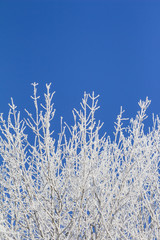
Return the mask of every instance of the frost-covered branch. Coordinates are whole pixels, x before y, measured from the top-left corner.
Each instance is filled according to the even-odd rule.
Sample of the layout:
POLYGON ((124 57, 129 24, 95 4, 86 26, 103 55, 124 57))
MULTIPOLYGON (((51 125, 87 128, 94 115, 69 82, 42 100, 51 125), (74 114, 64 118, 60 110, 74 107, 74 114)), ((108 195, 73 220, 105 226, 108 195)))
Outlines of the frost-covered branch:
POLYGON ((53 99, 54 93, 50 93, 50 85, 46 85, 45 102, 39 104, 40 98, 37 94, 37 84, 33 83, 33 98, 35 109, 35 114, 26 110, 27 116, 23 121, 12 99, 7 120, 4 119, 3 114, 0 115, 0 156, 2 160, 0 172, 0 239, 4 240, 11 239, 15 240, 42 239, 68 240, 83 239, 91 240, 96 239, 112 239, 116 240, 131 239, 137 240, 142 239, 160 239, 160 180, 159 176, 160 162, 160 120, 158 116, 153 118, 153 128, 145 135, 144 130, 144 122, 147 117, 146 111, 151 102, 147 99, 139 102, 140 109, 135 117, 127 124, 128 119, 124 115, 122 108, 115 124, 114 141, 108 136, 99 134, 103 124, 96 121, 95 114, 98 109, 98 96, 85 93, 81 103, 81 110, 73 110, 74 125, 70 126, 61 119, 61 131, 58 139, 54 138, 52 121, 55 114, 53 99), (32 143, 28 140, 26 128, 30 128, 32 143))

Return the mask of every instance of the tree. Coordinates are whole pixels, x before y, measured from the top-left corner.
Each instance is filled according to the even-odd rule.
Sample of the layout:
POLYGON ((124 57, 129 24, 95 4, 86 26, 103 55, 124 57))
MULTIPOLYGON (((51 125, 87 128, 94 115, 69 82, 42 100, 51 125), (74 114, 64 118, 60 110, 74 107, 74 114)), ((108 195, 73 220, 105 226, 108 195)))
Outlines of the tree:
POLYGON ((117 119, 113 141, 105 135, 101 137, 99 131, 102 126, 101 122, 96 123, 95 113, 98 108, 98 96, 84 93, 80 111, 73 110, 74 125, 70 127, 61 119, 61 130, 57 143, 52 134, 52 120, 55 114, 52 101, 54 93, 50 94, 50 85, 46 85, 45 105, 38 105, 37 84, 33 83, 34 93, 33 97, 36 114, 35 118, 27 110, 28 119, 20 120, 20 115, 17 111, 12 99, 7 121, 4 120, 3 113, 0 117, 1 129, 0 146, 0 154, 2 161, 0 176, 0 212, 2 221, 0 223, 0 236, 2 240, 11 239, 19 240, 30 239, 60 240, 64 239, 68 240, 83 239, 89 240, 98 239, 110 239, 115 240, 132 239, 136 240, 143 239, 160 239, 160 183, 159 179, 160 137, 160 117, 153 118, 153 127, 146 135, 144 132, 144 126, 143 122, 146 118, 146 111, 150 103, 148 99, 139 102, 140 109, 135 118, 130 120, 129 125, 123 128, 123 123, 126 119, 122 116, 124 111, 121 109, 117 119), (29 127, 34 137, 34 145, 29 142, 25 127, 29 127))

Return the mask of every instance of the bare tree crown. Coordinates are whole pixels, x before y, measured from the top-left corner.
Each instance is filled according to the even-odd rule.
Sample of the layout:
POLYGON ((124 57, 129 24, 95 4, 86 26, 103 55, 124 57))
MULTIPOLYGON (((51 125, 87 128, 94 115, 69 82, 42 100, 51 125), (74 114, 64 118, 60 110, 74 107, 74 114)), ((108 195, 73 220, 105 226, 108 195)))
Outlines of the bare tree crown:
POLYGON ((12 98, 7 121, 0 114, 0 156, 2 160, 0 172, 0 239, 5 240, 9 239, 16 240, 40 239, 47 240, 70 240, 81 239, 92 240, 96 239, 127 240, 131 239, 138 240, 160 240, 160 180, 159 176, 160 142, 160 117, 153 118, 153 128, 145 135, 143 121, 147 118, 146 111, 151 102, 147 99, 138 103, 140 108, 135 118, 130 120, 127 127, 123 127, 123 121, 129 120, 123 117, 122 107, 115 123, 114 141, 105 135, 100 136, 99 131, 103 124, 96 122, 95 113, 99 107, 97 96, 84 93, 80 111, 73 110, 74 125, 69 127, 61 118, 61 131, 57 142, 53 137, 52 123, 55 113, 53 102, 54 93, 50 93, 50 85, 46 85, 45 104, 39 104, 39 97, 37 93, 37 84, 33 83, 34 90, 32 98, 34 102, 36 114, 35 118, 30 112, 26 110, 28 117, 23 120, 17 111, 12 98), (34 145, 29 142, 26 132, 28 126, 34 136, 34 145), (69 131, 70 137, 66 137, 66 130, 69 131))

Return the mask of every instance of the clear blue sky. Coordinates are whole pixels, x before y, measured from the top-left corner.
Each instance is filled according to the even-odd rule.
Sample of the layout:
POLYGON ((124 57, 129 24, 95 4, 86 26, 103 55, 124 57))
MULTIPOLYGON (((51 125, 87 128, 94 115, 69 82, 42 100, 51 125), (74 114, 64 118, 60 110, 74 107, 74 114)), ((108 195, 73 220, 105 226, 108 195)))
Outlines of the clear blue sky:
POLYGON ((44 92, 45 87, 45 83, 52 82, 52 90, 57 91, 54 98, 56 111, 55 128, 59 128, 60 116, 62 115, 69 124, 72 123, 72 109, 80 107, 79 103, 83 95, 84 90, 91 93, 94 90, 96 94, 100 94, 99 103, 101 107, 97 115, 97 120, 105 121, 103 129, 111 136, 114 129, 113 124, 119 111, 121 104, 126 111, 125 116, 134 117, 137 109, 139 99, 143 99, 147 96, 152 100, 152 104, 148 113, 160 114, 160 1, 149 1, 145 0, 125 1, 121 0, 117 1, 86 0, 76 1, 67 0, 63 1, 35 0, 23 0, 19 1, 15 0, 0 0, 0 112, 8 113, 8 104, 11 96, 20 110, 26 108, 32 111, 32 103, 30 97, 32 93, 31 82, 38 82, 40 95, 44 92))

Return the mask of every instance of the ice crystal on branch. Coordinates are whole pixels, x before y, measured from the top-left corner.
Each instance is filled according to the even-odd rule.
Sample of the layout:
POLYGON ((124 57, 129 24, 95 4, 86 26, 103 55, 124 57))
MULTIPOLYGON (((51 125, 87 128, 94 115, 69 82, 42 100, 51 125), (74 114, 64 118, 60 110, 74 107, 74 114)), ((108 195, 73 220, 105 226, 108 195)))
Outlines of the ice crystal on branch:
POLYGON ((12 99, 7 121, 0 114, 0 154, 2 161, 0 173, 0 239, 5 240, 10 239, 14 240, 43 239, 67 240, 84 239, 90 240, 97 239, 127 240, 132 239, 136 240, 143 239, 160 239, 160 187, 159 183, 160 135, 160 120, 158 116, 153 120, 153 127, 148 134, 144 134, 144 121, 147 117, 146 111, 150 103, 148 99, 139 102, 140 109, 137 113, 135 119, 131 119, 127 127, 123 126, 123 121, 128 122, 127 118, 123 117, 124 112, 121 108, 115 124, 114 140, 112 142, 110 137, 105 135, 101 136, 99 132, 103 124, 95 120, 95 113, 98 109, 98 96, 85 93, 81 103, 81 111, 73 109, 73 116, 74 122, 73 126, 68 126, 61 117, 61 130, 57 142, 53 137, 52 121, 55 114, 53 99, 54 93, 50 93, 50 85, 46 85, 45 104, 39 104, 40 99, 37 93, 37 84, 33 83, 33 98, 35 109, 35 115, 26 110, 27 116, 23 121, 12 99), (34 138, 33 144, 29 141, 26 132, 26 128, 30 129, 34 138))

